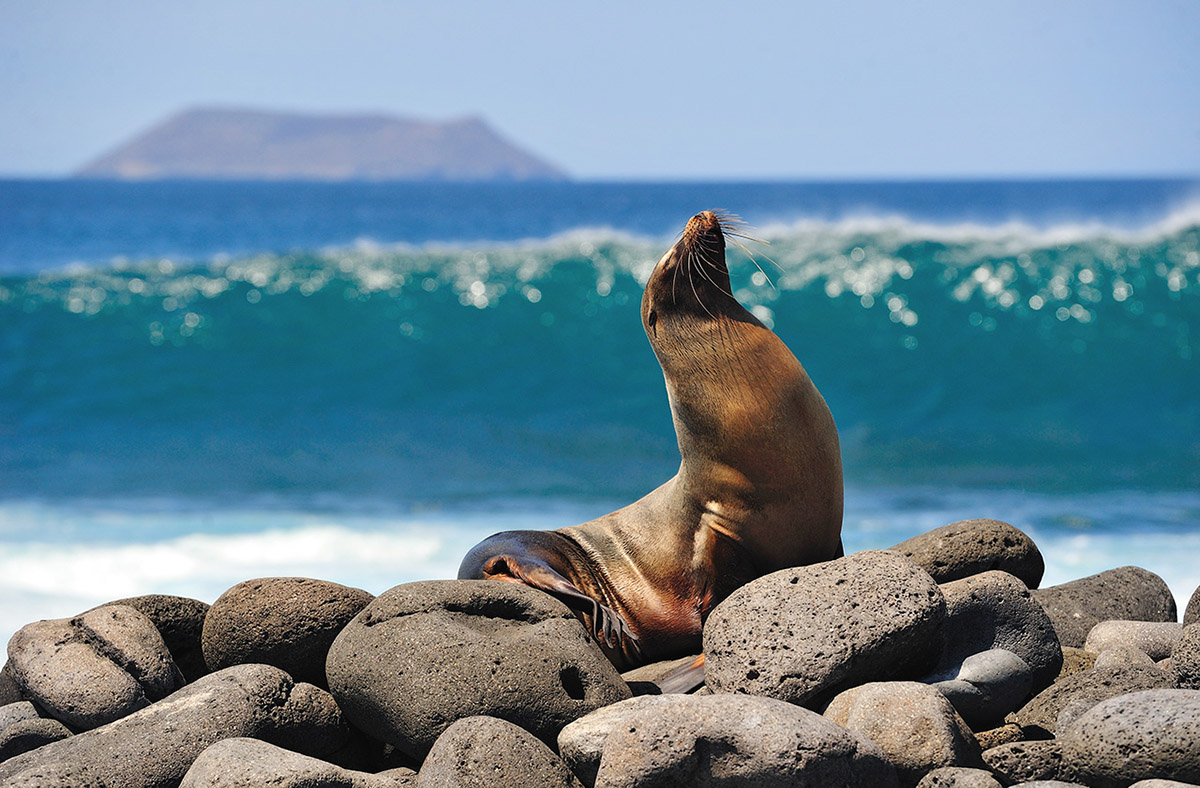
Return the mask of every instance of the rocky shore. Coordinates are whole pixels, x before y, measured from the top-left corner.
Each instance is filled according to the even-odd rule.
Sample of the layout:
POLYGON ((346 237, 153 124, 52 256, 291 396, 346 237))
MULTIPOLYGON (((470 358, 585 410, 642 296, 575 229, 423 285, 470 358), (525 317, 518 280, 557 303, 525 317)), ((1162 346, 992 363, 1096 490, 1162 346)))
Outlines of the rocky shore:
POLYGON ((1165 788, 1200 784, 1200 588, 1179 620, 1175 601, 1163 580, 1146 569, 1125 566, 1042 590, 1043 556, 1025 533, 997 520, 952 523, 895 546, 763 576, 736 591, 710 614, 703 633, 705 685, 692 694, 661 694, 658 684, 693 657, 617 673, 566 606, 546 594, 518 585, 485 581, 432 581, 400 585, 380 595, 307 578, 260 578, 233 586, 211 605, 177 596, 145 596, 114 601, 67 619, 30 623, 11 638, 0 680, 0 786, 16 788, 252 788, 382 788, 450 786, 644 787, 653 786, 1061 786, 1165 788))

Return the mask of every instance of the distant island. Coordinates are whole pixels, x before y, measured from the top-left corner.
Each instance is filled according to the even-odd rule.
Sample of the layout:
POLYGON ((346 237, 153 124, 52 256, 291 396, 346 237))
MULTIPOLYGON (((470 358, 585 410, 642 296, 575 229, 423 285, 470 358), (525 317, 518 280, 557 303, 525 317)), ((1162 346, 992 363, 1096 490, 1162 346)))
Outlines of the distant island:
POLYGON ((561 170, 499 136, 479 117, 436 123, 385 115, 324 115, 213 108, 186 110, 105 154, 78 170, 75 177, 140 180, 171 179, 453 180, 562 180, 568 176, 561 170))

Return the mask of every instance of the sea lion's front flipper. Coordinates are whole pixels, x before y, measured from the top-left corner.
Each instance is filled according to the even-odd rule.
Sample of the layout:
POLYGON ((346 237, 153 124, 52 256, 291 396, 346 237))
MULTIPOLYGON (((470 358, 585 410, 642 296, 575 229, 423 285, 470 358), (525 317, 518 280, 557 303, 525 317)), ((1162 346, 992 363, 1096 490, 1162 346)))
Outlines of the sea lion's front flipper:
POLYGON ((483 579, 520 583, 543 591, 557 598, 573 610, 591 617, 592 635, 599 643, 623 653, 626 658, 635 663, 640 660, 641 650, 637 636, 631 631, 623 617, 614 610, 586 594, 541 558, 534 555, 506 552, 486 559, 474 575, 483 579))
POLYGON ((700 654, 692 663, 674 671, 657 683, 663 694, 686 694, 694 691, 704 684, 705 678, 705 654, 700 654))

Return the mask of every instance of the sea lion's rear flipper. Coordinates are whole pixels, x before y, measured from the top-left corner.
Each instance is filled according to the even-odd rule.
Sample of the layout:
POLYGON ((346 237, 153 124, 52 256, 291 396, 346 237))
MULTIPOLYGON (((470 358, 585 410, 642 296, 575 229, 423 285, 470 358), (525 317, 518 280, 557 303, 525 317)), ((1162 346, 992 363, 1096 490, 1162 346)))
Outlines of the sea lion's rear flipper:
POLYGON ((584 593, 545 561, 534 556, 508 553, 491 557, 484 562, 479 573, 483 579, 520 583, 543 591, 557 598, 574 611, 591 616, 592 635, 601 644, 620 651, 629 659, 637 661, 640 657, 641 651, 637 636, 630 629, 620 614, 584 593))
POLYGON ((668 675, 658 682, 658 686, 663 694, 686 694, 694 691, 704 684, 705 678, 705 655, 701 653, 691 664, 676 670, 668 675))

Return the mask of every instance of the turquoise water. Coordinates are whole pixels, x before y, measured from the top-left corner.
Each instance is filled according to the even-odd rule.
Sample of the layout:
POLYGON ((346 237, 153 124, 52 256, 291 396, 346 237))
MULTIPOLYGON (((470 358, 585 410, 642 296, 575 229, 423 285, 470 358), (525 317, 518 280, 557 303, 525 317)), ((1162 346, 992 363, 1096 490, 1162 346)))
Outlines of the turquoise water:
POLYGON ((641 495, 671 475, 679 462, 660 372, 642 332, 637 305, 649 271, 691 212, 715 206, 743 214, 766 243, 729 254, 736 295, 795 351, 830 404, 841 434, 847 481, 846 547, 884 547, 955 518, 997 516, 1032 532, 1047 554, 1051 581, 1134 562, 1164 575, 1181 597, 1200 583, 1192 564, 1200 521, 1200 212, 1196 184, 1168 182, 944 184, 655 184, 425 185, 0 183, 0 638, 31 618, 68 614, 105 599, 153 590, 211 599, 237 580, 268 574, 308 574, 381 590, 401 581, 452 575, 463 552, 486 534, 509 527, 553 528, 593 517, 641 495))

